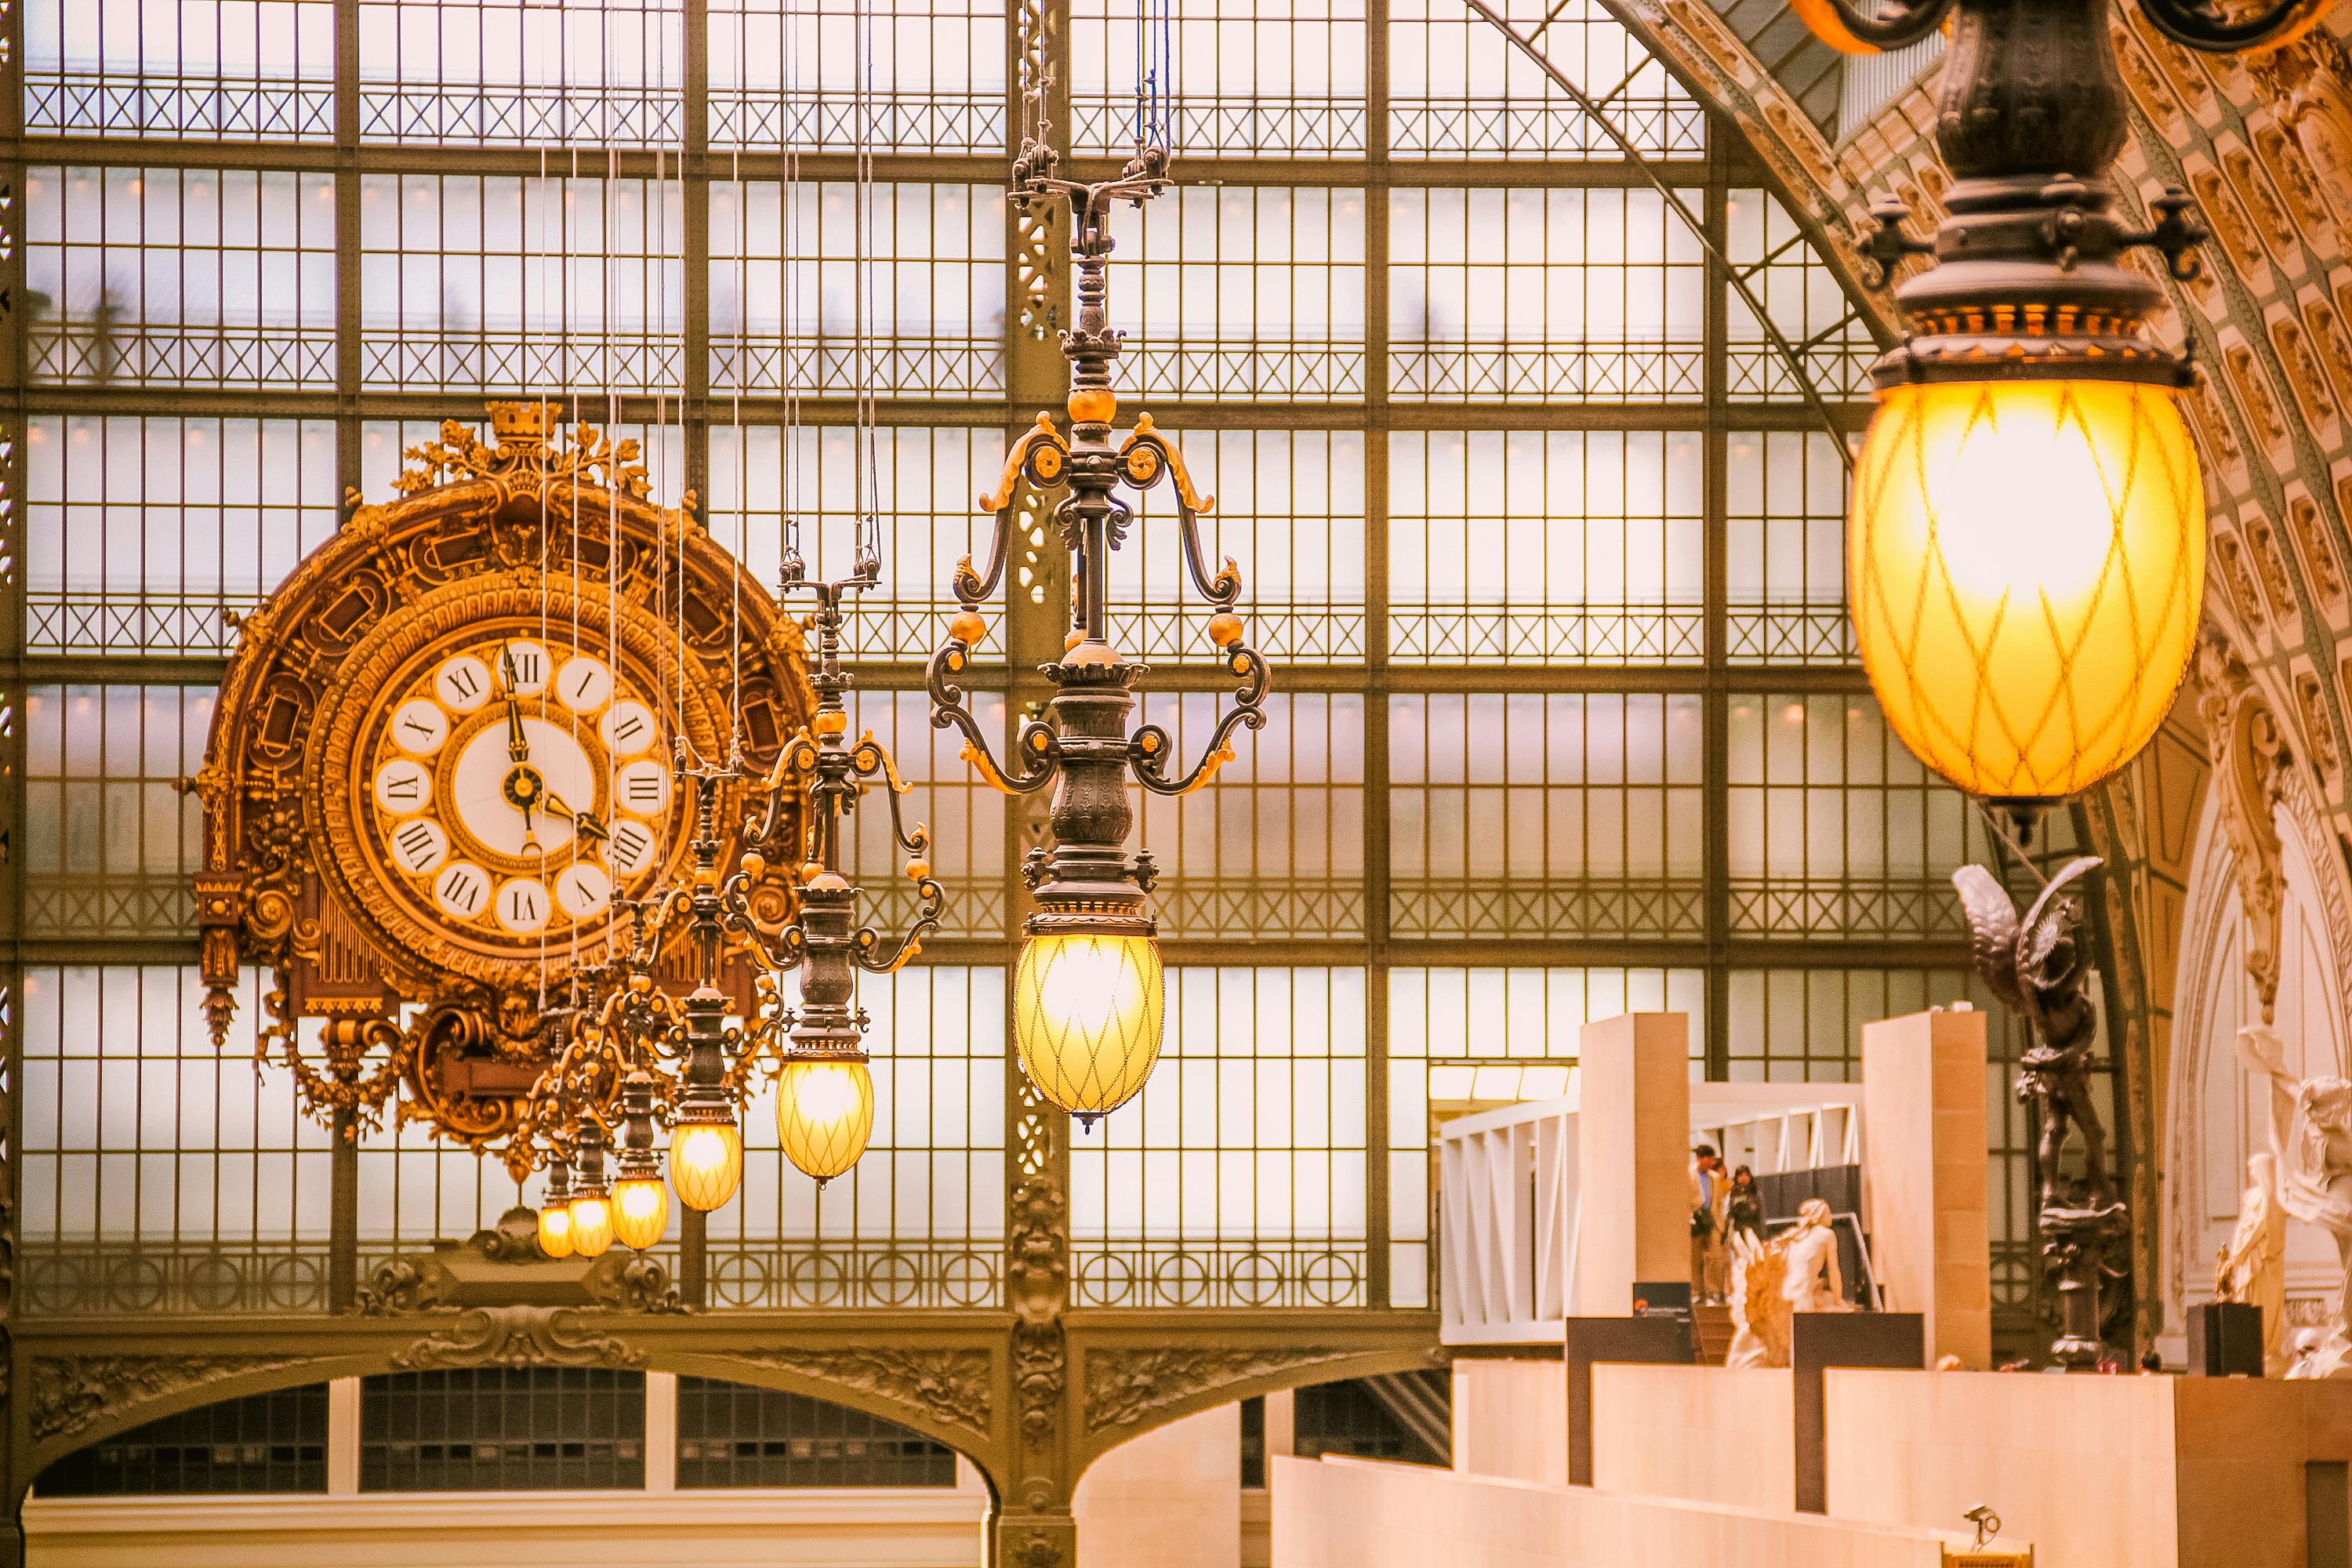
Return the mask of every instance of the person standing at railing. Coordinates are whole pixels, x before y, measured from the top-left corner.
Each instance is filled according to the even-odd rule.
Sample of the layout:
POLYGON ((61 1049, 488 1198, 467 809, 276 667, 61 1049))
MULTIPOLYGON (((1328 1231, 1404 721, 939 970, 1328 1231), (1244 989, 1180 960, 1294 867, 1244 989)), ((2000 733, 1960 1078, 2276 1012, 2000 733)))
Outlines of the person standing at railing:
POLYGON ((1729 1182, 1726 1209, 1727 1222, 1726 1247, 1735 1244, 1734 1238, 1745 1232, 1761 1239, 1764 1229, 1764 1215, 1760 1194, 1749 1166, 1741 1163, 1733 1173, 1729 1182))

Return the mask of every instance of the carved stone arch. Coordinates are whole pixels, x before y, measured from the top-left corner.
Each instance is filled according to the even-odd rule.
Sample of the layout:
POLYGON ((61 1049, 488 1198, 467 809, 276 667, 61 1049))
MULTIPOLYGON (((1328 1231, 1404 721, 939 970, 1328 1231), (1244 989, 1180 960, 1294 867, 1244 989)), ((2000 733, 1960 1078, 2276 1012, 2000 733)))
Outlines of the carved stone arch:
POLYGON ((1074 1486, 1090 1465, 1108 1450, 1189 1415, 1251 1397, 1324 1382, 1445 1366, 1451 1358, 1442 1348, 1298 1343, 1171 1344, 1162 1338, 1094 1342, 1077 1350, 1077 1378, 1081 1391, 1079 1426, 1074 1435, 1071 1478, 1074 1486))
MULTIPOLYGON (((2286 1038, 2291 1060, 2327 1041, 2334 1047, 2320 1062, 2302 1061, 2302 1071, 2342 1071, 2352 1039, 2341 1015, 2340 990, 2352 977, 2352 882, 2333 825, 2308 773, 2266 722, 2265 699, 2254 683, 2222 660, 2226 686, 2200 692, 2214 749, 2215 769, 2185 890, 2161 1134, 2167 1181, 2160 1208, 2159 1283, 2171 1330, 2179 1332, 2182 1308, 2210 1297, 2210 1247, 2236 1191, 2237 1159, 2261 1137, 2258 1113, 2231 1081, 2235 1026, 2259 1019, 2275 1024, 2286 1038)), ((2339 1278, 2325 1238, 2290 1234, 2289 1289, 2294 1300, 2315 1298, 2339 1278)))
POLYGON ((14 1476, 20 1495, 46 1468, 74 1451, 145 1424, 204 1405, 342 1377, 369 1375, 389 1369, 391 1348, 341 1352, 226 1349, 178 1354, 148 1351, 119 1352, 93 1345, 87 1352, 60 1346, 34 1349, 25 1361, 28 1462, 14 1476))

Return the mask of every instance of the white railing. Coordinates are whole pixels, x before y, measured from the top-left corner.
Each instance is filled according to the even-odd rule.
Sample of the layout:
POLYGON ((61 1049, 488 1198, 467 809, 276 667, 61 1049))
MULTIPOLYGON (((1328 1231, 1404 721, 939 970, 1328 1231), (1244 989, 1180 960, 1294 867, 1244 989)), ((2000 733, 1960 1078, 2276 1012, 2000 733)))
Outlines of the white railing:
MULTIPOLYGON (((1439 1128, 1441 1333, 1444 1342, 1471 1344, 1560 1343, 1567 1316, 1622 1313, 1626 1302, 1578 1300, 1578 1088, 1572 1080, 1568 1095, 1457 1119, 1439 1128)), ((1747 1163, 1759 1175, 1860 1162, 1860 1087, 1818 1084, 1735 1084, 1706 1082, 1691 1085, 1691 1142, 1713 1142, 1732 1166, 1747 1163)))

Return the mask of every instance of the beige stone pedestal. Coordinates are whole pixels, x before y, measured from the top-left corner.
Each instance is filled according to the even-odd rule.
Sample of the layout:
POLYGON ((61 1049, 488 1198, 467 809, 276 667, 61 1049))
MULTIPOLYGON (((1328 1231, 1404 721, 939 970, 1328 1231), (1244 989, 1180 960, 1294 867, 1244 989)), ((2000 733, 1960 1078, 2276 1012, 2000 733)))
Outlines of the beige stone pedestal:
POLYGON ((1631 1014, 1587 1024, 1580 1030, 1577 1127, 1580 1225, 1573 1310, 1584 1316, 1630 1313, 1634 1282, 1682 1280, 1689 1275, 1689 1070, 1687 1016, 1676 1013, 1631 1014))
POLYGON ((1986 1016, 1973 1010, 1938 1009, 1866 1025, 1863 1030, 1863 1184, 1873 1263, 1888 1310, 1923 1314, 1927 1363, 1955 1355, 1963 1369, 1986 1370, 1990 1365, 1986 1016))

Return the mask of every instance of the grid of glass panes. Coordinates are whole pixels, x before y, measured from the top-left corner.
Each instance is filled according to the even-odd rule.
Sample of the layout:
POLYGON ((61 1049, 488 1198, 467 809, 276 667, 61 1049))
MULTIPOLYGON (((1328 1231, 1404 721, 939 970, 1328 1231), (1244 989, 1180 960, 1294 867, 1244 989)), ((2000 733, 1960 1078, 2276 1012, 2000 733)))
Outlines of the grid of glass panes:
POLYGON ((26 650, 35 653, 217 653, 232 647, 231 614, 249 610, 334 529, 337 512, 334 425, 326 419, 41 415, 26 426, 26 650))
POLYGON ((1887 729, 1874 700, 1861 694, 1781 695, 1734 693, 1729 700, 1727 735, 1728 866, 1732 929, 1738 933, 1776 936, 1965 937, 1966 929, 1948 879, 1952 868, 1989 855, 1989 838, 1968 799, 1935 780, 1887 729))
POLYGON ((486 1367, 393 1373, 365 1378, 361 1383, 359 1479, 362 1491, 430 1491, 639 1489, 645 1485, 646 1396, 644 1373, 590 1367, 486 1367))
MULTIPOLYGON (((1426 1143, 1429 1110, 1547 1092, 1555 1066, 1433 1054, 1392 984, 1403 975, 1478 975, 1454 951, 1508 942, 1517 974, 1580 975, 1594 996, 1559 1016, 1671 1005, 1692 1013, 1694 1051, 1736 1069, 1745 992, 1709 1010, 1706 970, 1738 935, 1926 935, 1961 952, 1944 904, 1951 801, 1868 746, 1784 773, 1734 710, 1765 722, 1776 666, 1813 665, 1793 701, 1853 705, 1834 542, 1843 482, 1832 437, 1797 433, 1801 388, 1664 199, 1624 170, 1612 128, 1661 166, 1689 213, 1722 215, 1731 257, 1834 400, 1869 356, 1855 318, 1735 145, 1711 165, 1701 110, 1599 5, 1502 5, 1598 105, 1598 119, 1457 0, 1399 0, 1379 41, 1360 9, 1219 0, 1172 20, 1180 190, 1114 215, 1121 421, 1153 403, 1218 507, 1202 521, 1207 564, 1236 558, 1254 637, 1280 661, 1275 720, 1197 796, 1139 801, 1171 941, 1246 939, 1255 970, 1215 970, 1220 994, 1292 997, 1346 973, 1374 995, 1355 1049, 1411 1080, 1412 1138, 1324 1148, 1388 1149, 1394 1301, 1423 1300, 1428 1181, 1395 1163, 1426 1143)), ((985 535, 966 507, 1034 410, 1004 404, 1008 214, 992 162, 1013 125, 1003 8, 921 0, 864 10, 843 0, 612 0, 554 9, 520 0, 358 0, 357 137, 374 145, 341 192, 349 253, 338 258, 334 174, 144 167, 134 141, 79 166, 38 163, 43 135, 321 138, 334 83, 306 0, 265 38, 246 0, 180 6, 172 28, 125 22, 127 0, 36 0, 27 14, 29 363, 32 653, 215 652, 233 609, 330 525, 344 482, 381 500, 407 447, 491 391, 572 391, 570 413, 644 438, 657 500, 701 479, 709 525, 770 578, 789 503, 827 560, 859 498, 841 490, 840 410, 794 411, 788 399, 876 395, 887 584, 859 618, 860 724, 893 741, 951 892, 950 938, 1004 933, 1021 913, 1004 811, 926 729, 915 661, 930 645, 948 564, 985 535), (85 385, 109 388, 102 479, 38 467, 36 436, 72 437, 85 385), (774 153, 845 153, 865 136, 879 158, 869 212, 835 161, 786 189, 774 153), (688 15, 708 13, 705 69, 686 59, 688 15), (184 455, 217 440, 218 496, 184 455), (320 432, 341 433, 331 480, 320 479, 320 432), (299 394, 251 420, 249 390, 299 394), (697 123, 709 157, 671 160, 697 123)), ((754 1191, 712 1226, 719 1302, 997 1300, 1004 1133, 1002 973, 965 951, 875 991, 889 1018, 876 1154, 822 1199, 784 1167, 754 1106, 754 1191)), ((1195 751, 1213 715, 1201 611, 1180 601, 1171 489, 1145 502, 1111 582, 1120 646, 1166 670, 1143 714, 1195 751)), ((435 1152, 412 1127, 362 1150, 369 1254, 491 1224, 518 1191, 497 1165, 435 1152)), ((1132 128, 1134 20, 1083 0, 1057 58, 1079 151, 1122 154, 1132 128)), ((1289 1132, 1179 1118, 1150 1153, 1305 1158, 1289 1132)), ((1276 1268, 1278 1292, 1376 1288, 1378 1240, 1297 1235, 1284 1246, 1355 1254, 1349 1268, 1276 1268)), ((1202 1060, 1293 1064, 1297 1026, 1255 1007, 1202 1060)), ((871 810, 859 817, 859 862, 880 924, 908 902, 871 810)), ((1269 1235, 1265 1187, 1185 1243, 1221 1250, 1269 1235)), ((989 668, 975 701, 992 735, 1010 730, 1035 692, 989 668)), ((1384 1182, 1362 1176, 1367 1226, 1384 1182)))
POLYGON ((1124 155, 1134 149, 1148 115, 1146 88, 1172 93, 1163 133, 1179 156, 1243 153, 1322 155, 1360 153, 1365 142, 1367 32, 1363 0, 1213 0, 1168 11, 1110 0, 1076 0, 1070 8, 1072 143, 1079 152, 1124 155))
POLYGON ((900 397, 985 396, 1002 392, 1004 324, 1005 197, 1003 187, 959 183, 898 182, 860 186, 851 181, 763 182, 714 182, 709 194, 709 384, 721 392, 854 395, 883 387, 900 397))
POLYGON ((1673 1012, 1686 1016, 1695 1076, 1703 1071, 1708 1030, 1706 971, 1698 968, 1397 966, 1388 970, 1388 1123, 1386 1135, 1391 1303, 1400 1307, 1430 1305, 1435 1290, 1433 1234, 1437 1183, 1435 1133, 1442 1121, 1524 1100, 1565 1094, 1579 1052, 1579 1032, 1584 1024, 1631 1012, 1673 1012))
POLYGON ((21 971, 18 1014, 23 1074, 16 1310, 38 1316, 118 1312, 320 1310, 325 1304, 331 1135, 298 1113, 292 1074, 276 1062, 253 1059, 262 987, 251 972, 238 987, 226 1042, 216 1048, 207 1034, 203 984, 193 967, 41 965, 21 971))
POLYGON ((26 374, 35 384, 98 387, 333 388, 336 364, 335 175, 315 171, 35 164, 25 170, 26 374))
POLYGON ((1616 938, 1688 937, 1705 932, 1703 730, 1700 699, 1694 695, 1602 693, 1392 695, 1388 700, 1390 747, 1391 927, 1398 935, 1521 936, 1533 932, 1616 938))
POLYGON ((555 147, 573 144, 677 147, 683 129, 686 0, 572 0, 551 5, 533 0, 357 0, 360 134, 366 141, 415 144, 555 147))
MULTIPOLYGON (((1730 190, 1726 200, 1727 257, 1820 391, 1830 397, 1866 395, 1869 369, 1878 352, 1859 311, 1783 205, 1761 189, 1730 190)), ((1727 299, 1729 395, 1738 400, 1798 396, 1801 385, 1789 361, 1737 289, 1727 299)))
MULTIPOLYGON (((711 1305, 721 1307, 992 1307, 1002 1296, 1005 1130, 1003 969, 926 963, 862 983, 858 1002, 873 1017, 867 1037, 877 1116, 867 1151, 853 1171, 820 1186, 789 1164, 778 1144, 772 1091, 759 1085, 744 1114, 745 1156, 741 1193, 708 1219, 711 1305)), ((786 1001, 797 994, 787 975, 786 1001)))
POLYGON ((1696 664, 1706 658, 1706 441, 1698 432, 1540 430, 1401 430, 1389 436, 1389 656, 1396 662, 1442 665, 1696 664))
POLYGON ((1078 1306, 1355 1306, 1367 1304, 1365 973, 1362 969, 1171 967, 1167 973, 1165 1038, 1159 1064, 1140 1095, 1070 1141, 1073 1299, 1078 1306))
POLYGON ((1851 621, 1845 606, 1843 548, 1846 479, 1836 439, 1822 430, 1734 431, 1725 437, 1724 538, 1727 585, 1726 658, 1732 664, 1799 665, 1851 663, 1855 658, 1851 621))
MULTIPOLYGON (((1196 520, 1201 560, 1208 574, 1231 559, 1241 570, 1253 646, 1282 665, 1360 663, 1365 654, 1367 438, 1360 431, 1204 429, 1185 435, 1181 449, 1195 488, 1211 510, 1196 520)), ((1176 487, 1165 481, 1137 502, 1134 541, 1112 561, 1108 582, 1111 641, 1121 649, 1153 663, 1214 662, 1216 652, 1206 633, 1215 609, 1187 584, 1176 487)))
POLYGON ((313 1384, 206 1405, 131 1428, 70 1453, 41 1472, 35 1488, 42 1497, 178 1496, 231 1493, 324 1493, 327 1489, 329 1393, 325 1384, 313 1384))
POLYGON ((1398 189, 1390 193, 1389 363, 1391 397, 1435 402, 1687 402, 1705 395, 1705 268, 1700 242, 1658 192, 1645 188, 1513 187, 1398 189))
MULTIPOLYGON (((1155 900, 1162 931, 1171 936, 1358 937, 1364 931, 1363 699, 1356 693, 1276 693, 1268 699, 1268 726, 1253 737, 1244 732, 1233 742, 1235 757, 1217 773, 1215 785, 1174 798, 1136 791, 1139 841, 1150 847, 1165 875, 1155 900)), ((1220 703, 1211 692, 1146 696, 1141 717, 1166 730, 1178 757, 1197 757, 1205 750, 1220 703)))
POLYGON ((1517 156, 1534 159, 1620 159, 1624 144, 1649 159, 1696 157, 1706 151, 1707 127, 1701 107, 1597 0, 1501 0, 1495 9, 1521 35, 1540 34, 1545 58, 1564 71, 1601 114, 1597 118, 1491 26, 1456 0, 1395 0, 1390 9, 1390 140, 1396 155, 1423 158, 1517 156))
POLYGON ((539 174, 360 174, 360 336, 362 384, 389 390, 498 393, 657 393, 680 385, 685 282, 681 259, 684 189, 678 182, 567 175, 564 161, 543 162, 539 174))
MULTIPOLYGON (((709 525, 713 537, 737 553, 758 584, 777 583, 787 524, 796 525, 807 575, 813 581, 836 581, 852 574, 858 527, 879 533, 880 582, 845 599, 846 656, 859 661, 913 660, 928 657, 957 605, 940 565, 985 552, 990 523, 972 503, 996 483, 1005 442, 999 428, 895 426, 874 431, 863 441, 856 426, 716 424, 709 429, 709 525)), ((812 602, 803 595, 794 613, 807 614, 812 602)))
POLYGON ((1364 192, 1351 188, 1180 184, 1147 205, 1115 207, 1110 225, 1118 255, 1127 258, 1110 301, 1112 321, 1128 334, 1117 375, 1130 395, 1188 400, 1337 402, 1360 400, 1365 389, 1364 192))
POLYGON ((898 153, 994 152, 1004 146, 1007 100, 1003 79, 1005 7, 982 0, 711 0, 708 6, 709 139, 714 149, 851 151, 862 143, 898 153))
POLYGON ((201 763, 215 697, 210 687, 79 685, 31 687, 25 693, 26 758, 23 868, 26 881, 25 930, 34 936, 174 936, 193 924, 194 908, 189 879, 202 863, 201 816, 196 800, 179 786, 201 763))
POLYGON ((955 1451, 903 1426, 869 1414, 802 1394, 707 1378, 681 1375, 677 1384, 677 1487, 683 1489, 741 1487, 952 1487, 957 1483, 955 1451))
POLYGON ((164 6, 149 0, 28 0, 21 5, 25 58, 24 127, 27 133, 200 141, 297 141, 331 139, 334 132, 334 0, 188 0, 164 6))

